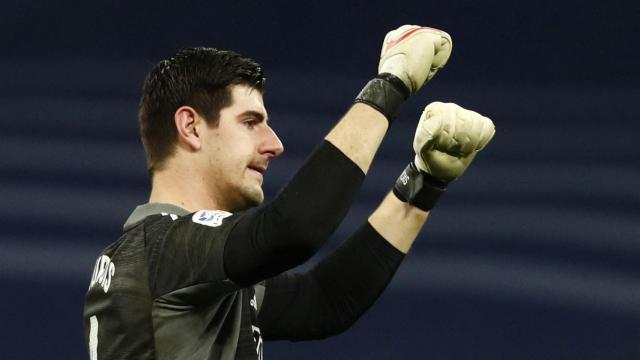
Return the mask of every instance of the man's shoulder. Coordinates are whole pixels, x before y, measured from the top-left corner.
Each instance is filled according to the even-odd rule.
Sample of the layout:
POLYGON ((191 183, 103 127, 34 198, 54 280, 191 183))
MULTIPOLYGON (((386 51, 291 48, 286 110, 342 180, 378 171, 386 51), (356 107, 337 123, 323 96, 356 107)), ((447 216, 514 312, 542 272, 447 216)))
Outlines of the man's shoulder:
POLYGON ((176 217, 167 216, 145 219, 145 223, 147 238, 160 236, 166 239, 173 239, 182 244, 205 243, 220 241, 224 242, 237 222, 242 217, 242 213, 232 213, 221 210, 211 210, 203 209, 192 213, 176 217))
POLYGON ((124 230, 125 234, 137 229, 147 231, 151 228, 165 228, 173 226, 186 227, 191 226, 197 228, 203 226, 210 228, 224 228, 236 222, 240 217, 247 212, 244 211, 233 213, 224 210, 214 209, 203 209, 193 212, 189 212, 185 210, 170 212, 171 209, 157 208, 148 212, 149 204, 143 206, 139 206, 132 214, 125 225, 124 230), (158 209, 163 210, 167 211, 158 211, 158 209))

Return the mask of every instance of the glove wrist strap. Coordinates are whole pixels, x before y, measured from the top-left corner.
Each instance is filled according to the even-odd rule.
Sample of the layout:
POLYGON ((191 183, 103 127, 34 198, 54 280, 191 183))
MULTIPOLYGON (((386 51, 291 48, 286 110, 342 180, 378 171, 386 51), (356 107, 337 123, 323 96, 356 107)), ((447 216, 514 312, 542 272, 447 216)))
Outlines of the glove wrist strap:
POLYGON ((356 98, 355 102, 365 103, 373 107, 384 115, 390 123, 396 118, 402 103, 409 97, 410 92, 401 79, 389 73, 382 73, 375 78, 368 82, 356 98))
POLYGON ((393 193, 402 201, 408 203, 425 211, 431 210, 435 205, 440 197, 446 191, 447 184, 435 178, 431 175, 417 169, 413 160, 405 169, 397 180, 393 189, 393 193))

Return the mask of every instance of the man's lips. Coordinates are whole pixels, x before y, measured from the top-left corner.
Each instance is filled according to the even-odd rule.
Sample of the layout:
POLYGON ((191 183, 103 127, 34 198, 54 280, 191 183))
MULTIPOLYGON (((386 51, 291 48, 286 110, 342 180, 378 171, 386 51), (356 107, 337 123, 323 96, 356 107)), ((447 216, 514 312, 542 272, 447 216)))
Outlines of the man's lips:
POLYGON ((259 174, 263 174, 266 171, 267 167, 262 165, 249 165, 248 168, 255 171, 261 173, 259 174))

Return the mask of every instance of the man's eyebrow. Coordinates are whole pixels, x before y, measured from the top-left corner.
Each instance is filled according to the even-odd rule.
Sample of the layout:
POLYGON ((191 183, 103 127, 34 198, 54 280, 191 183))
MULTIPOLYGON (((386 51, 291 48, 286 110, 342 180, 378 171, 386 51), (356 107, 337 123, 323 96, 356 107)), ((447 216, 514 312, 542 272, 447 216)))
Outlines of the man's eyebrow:
POLYGON ((261 112, 253 110, 248 110, 242 113, 241 113, 237 116, 238 118, 248 116, 252 116, 257 118, 258 120, 268 122, 270 118, 266 117, 265 118, 265 114, 261 112))

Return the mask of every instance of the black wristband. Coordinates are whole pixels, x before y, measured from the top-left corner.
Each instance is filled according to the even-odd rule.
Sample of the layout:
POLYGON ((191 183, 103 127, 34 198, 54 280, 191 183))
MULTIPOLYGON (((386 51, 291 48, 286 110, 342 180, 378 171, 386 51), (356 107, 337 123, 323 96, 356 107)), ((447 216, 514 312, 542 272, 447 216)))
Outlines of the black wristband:
POLYGON ((389 73, 382 73, 367 83, 367 84, 358 95, 355 100, 356 104, 358 102, 366 103, 382 113, 391 122, 395 119, 403 102, 409 97, 410 91, 401 79, 389 73))
POLYGON ((434 207, 440 197, 446 190, 447 184, 435 178, 431 175, 417 169, 413 160, 405 169, 397 180, 393 189, 393 192, 401 201, 406 202, 425 211, 429 211, 434 207))

